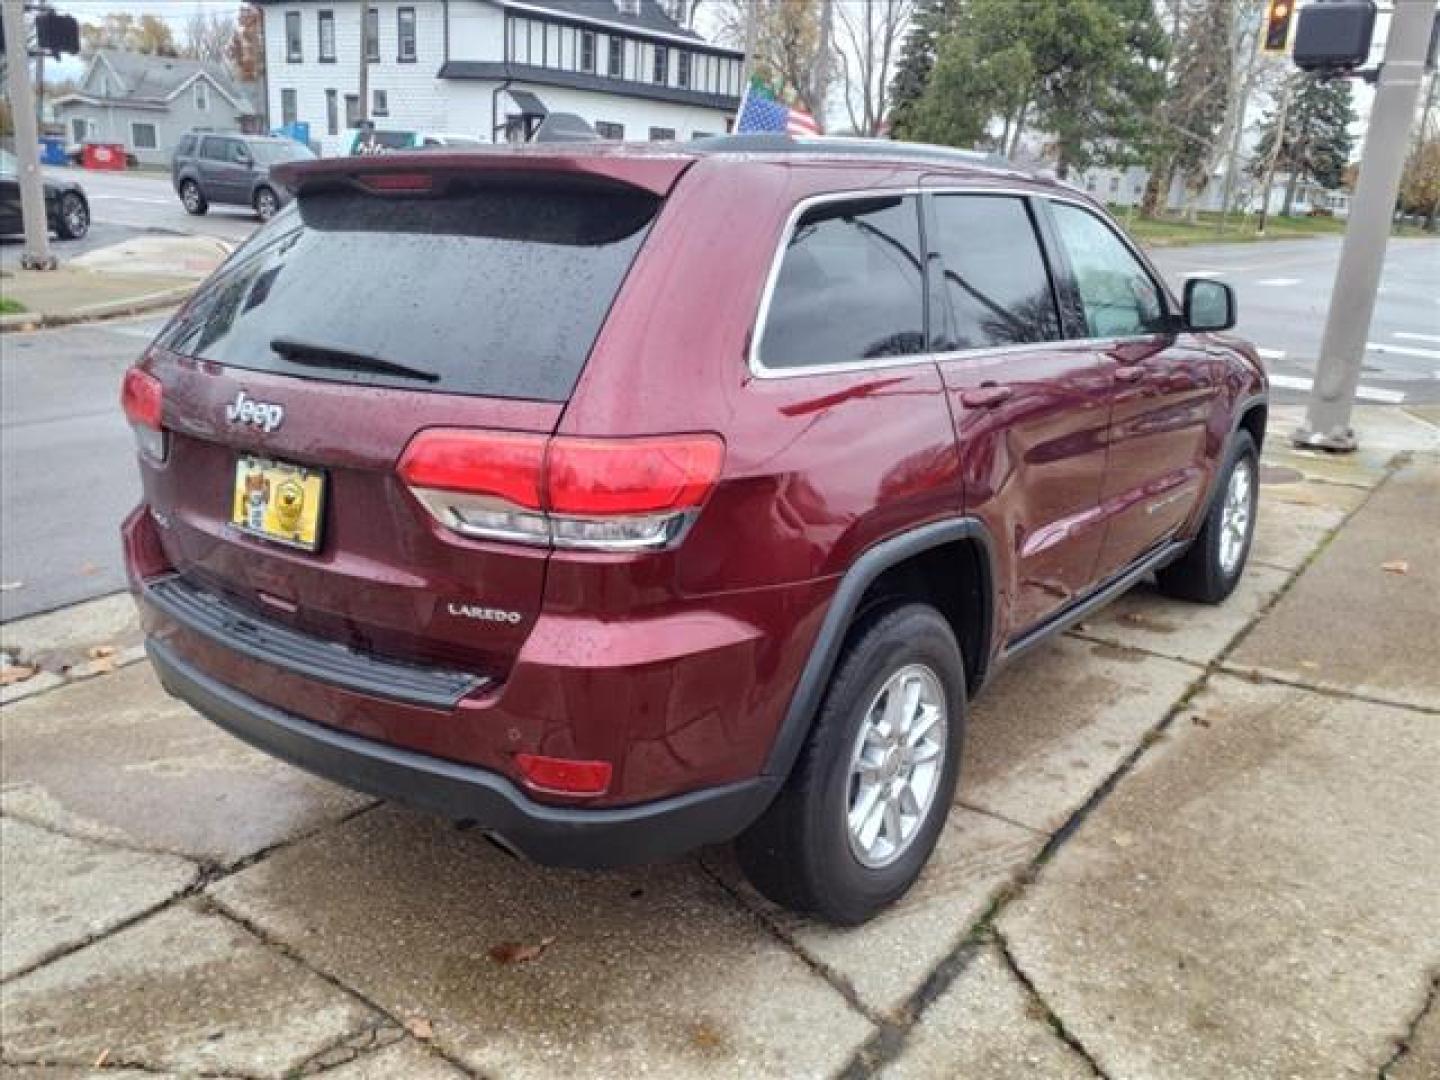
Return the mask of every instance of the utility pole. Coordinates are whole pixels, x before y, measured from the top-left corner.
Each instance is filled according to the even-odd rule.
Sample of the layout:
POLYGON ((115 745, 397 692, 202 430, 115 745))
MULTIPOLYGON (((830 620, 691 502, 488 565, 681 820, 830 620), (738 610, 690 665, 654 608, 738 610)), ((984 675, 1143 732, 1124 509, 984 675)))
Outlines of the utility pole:
MULTIPOLYGON (((1269 211, 1269 207, 1275 172, 1285 140, 1289 109, 1293 90, 1293 76, 1287 75, 1280 100, 1273 143, 1262 181, 1261 204, 1257 226, 1257 236, 1264 237, 1269 211)), ((1292 169, 1296 166, 1292 160, 1292 169)))
POLYGON ((37 117, 28 56, 28 42, 23 0, 0 0, 0 15, 3 19, 8 79, 15 133, 15 150, 25 236, 25 249, 21 258, 22 267, 33 270, 54 270, 57 264, 49 249, 43 181, 39 166, 37 117))
POLYGON ((1437 5, 1437 0, 1406 0, 1394 6, 1361 160, 1361 169, 1349 217, 1320 352, 1319 362, 1304 424, 1291 435, 1295 445, 1350 452, 1358 446, 1350 420, 1385 255, 1437 5))
POLYGON ((359 36, 360 46, 357 121, 360 129, 363 133, 369 113, 368 104, 369 24, 369 4, 363 1, 360 5, 360 31, 359 36))

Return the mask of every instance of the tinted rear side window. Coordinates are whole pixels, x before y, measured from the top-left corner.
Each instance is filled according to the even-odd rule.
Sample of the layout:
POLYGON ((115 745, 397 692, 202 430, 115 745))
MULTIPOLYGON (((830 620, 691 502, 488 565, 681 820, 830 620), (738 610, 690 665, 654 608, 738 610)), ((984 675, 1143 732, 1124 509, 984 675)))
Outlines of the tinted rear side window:
POLYGON ((172 351, 227 365, 317 379, 522 399, 561 401, 568 399, 605 317, 660 205, 656 197, 640 192, 548 190, 534 181, 523 187, 477 187, 435 198, 378 197, 350 191, 308 194, 256 234, 200 292, 192 304, 159 340, 172 351), (274 350, 277 339, 382 362, 355 366, 307 365, 274 350), (377 368, 397 364, 434 377, 427 380, 377 368))
POLYGON ((923 282, 917 200, 907 196, 827 202, 808 209, 799 219, 787 243, 766 316, 759 358, 767 368, 792 368, 925 353, 923 282))
POLYGON ((970 195, 936 195, 933 202, 935 226, 934 248, 940 253, 943 270, 941 292, 946 301, 933 319, 937 350, 946 351, 1055 340, 1060 336, 1058 313, 1050 279, 1031 217, 1022 199, 1013 197, 970 195))

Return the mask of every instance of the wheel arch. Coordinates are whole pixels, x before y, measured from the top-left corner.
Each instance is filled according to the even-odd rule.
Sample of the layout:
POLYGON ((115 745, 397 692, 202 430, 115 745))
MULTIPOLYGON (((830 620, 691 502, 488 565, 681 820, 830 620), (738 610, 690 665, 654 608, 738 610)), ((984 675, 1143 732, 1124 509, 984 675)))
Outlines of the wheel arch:
POLYGON ((989 666, 995 621, 995 599, 993 543, 984 524, 975 517, 959 517, 926 524, 880 542, 863 552, 843 575, 829 605, 763 769, 763 775, 787 777, 805 741, 831 679, 849 630, 864 613, 889 599, 915 595, 906 592, 886 593, 884 586, 898 575, 918 571, 921 561, 935 559, 942 551, 960 546, 971 552, 975 561, 978 613, 962 612, 943 602, 935 604, 955 628, 957 616, 963 614, 973 621, 971 649, 961 642, 966 661, 967 693, 973 693, 983 682, 989 666))

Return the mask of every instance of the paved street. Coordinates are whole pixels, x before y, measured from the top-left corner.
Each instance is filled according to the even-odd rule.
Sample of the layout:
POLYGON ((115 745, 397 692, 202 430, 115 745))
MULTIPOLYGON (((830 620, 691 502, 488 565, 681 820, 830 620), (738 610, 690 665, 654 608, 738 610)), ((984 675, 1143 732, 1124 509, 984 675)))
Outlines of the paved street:
POLYGON ((0 1034, 5 1074, 23 1080, 110 1075, 296 1076, 323 1072, 337 1080, 637 1076, 1183 1080, 1327 1080, 1337 1077, 1431 1080, 1440 1073, 1440 786, 1440 671, 1435 667, 1434 598, 1440 591, 1440 434, 1400 409, 1370 407, 1360 417, 1370 436, 1360 454, 1339 459, 1295 452, 1277 438, 1299 415, 1282 407, 1272 421, 1253 560, 1239 591, 1222 607, 1187 606, 1143 588, 1007 670, 972 709, 959 797, 931 866, 901 904, 863 928, 841 931, 778 910, 750 890, 723 848, 646 869, 607 873, 546 870, 514 861, 473 832, 346 792, 248 749, 161 692, 138 651, 125 597, 5 626, 4 646, 37 661, 104 643, 120 650, 106 661, 12 686, 4 713, 0 919, 0 1034), (1321 631, 1337 609, 1364 634, 1321 631))

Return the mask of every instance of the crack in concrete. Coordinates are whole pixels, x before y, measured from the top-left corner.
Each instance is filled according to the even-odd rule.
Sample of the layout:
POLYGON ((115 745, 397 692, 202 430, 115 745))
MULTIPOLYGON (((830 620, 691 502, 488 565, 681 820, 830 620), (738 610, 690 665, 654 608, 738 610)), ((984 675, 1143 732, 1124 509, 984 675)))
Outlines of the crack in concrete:
POLYGON ((1429 1013, 1440 1007, 1440 971, 1436 971, 1431 978, 1429 987, 1423 1002, 1407 1026, 1405 1033, 1400 1037, 1392 1054, 1377 1072, 1377 1080, 1388 1080, 1392 1075, 1392 1071, 1404 1061, 1411 1049, 1418 1032, 1419 1026, 1429 1013))
MULTIPOLYGON (((141 1061, 111 1057, 107 1049, 99 1059, 38 1058, 32 1059, 6 1054, 0 1056, 0 1066, 32 1069, 83 1070, 87 1076, 97 1072, 123 1070, 167 1077, 173 1077, 177 1074, 173 1068, 151 1065, 141 1061)), ((217 1071, 206 1069, 189 1069, 183 1075, 210 1080, 268 1080, 264 1075, 233 1070, 217 1071)))
POLYGON ((42 820, 22 811, 4 810, 0 812, 0 820, 7 819, 69 839, 84 843, 90 843, 140 854, 155 855, 181 859, 190 863, 200 870, 211 864, 206 860, 198 859, 186 853, 165 848, 137 843, 130 840, 89 833, 42 820))
POLYGON ((308 1058, 293 1070, 293 1075, 300 1077, 316 1075, 347 1065, 361 1058, 389 1047, 404 1039, 406 1032, 386 1019, 379 1019, 363 1026, 355 1032, 346 1033, 308 1058))
POLYGON ((1008 940, 998 928, 993 929, 993 936, 1001 956, 1011 973, 1021 985, 1030 999, 1042 1014, 1045 1021, 1055 1035, 1082 1059, 1095 1077, 1105 1080, 1110 1080, 1109 1076, 1091 1052, 1071 1030, 1041 993, 1031 977, 1020 966, 1012 951, 1008 940))
POLYGON ((980 815, 985 816, 1023 830, 1037 836, 1050 836, 1049 831, 1027 824, 993 811, 957 798, 952 805, 980 815))

